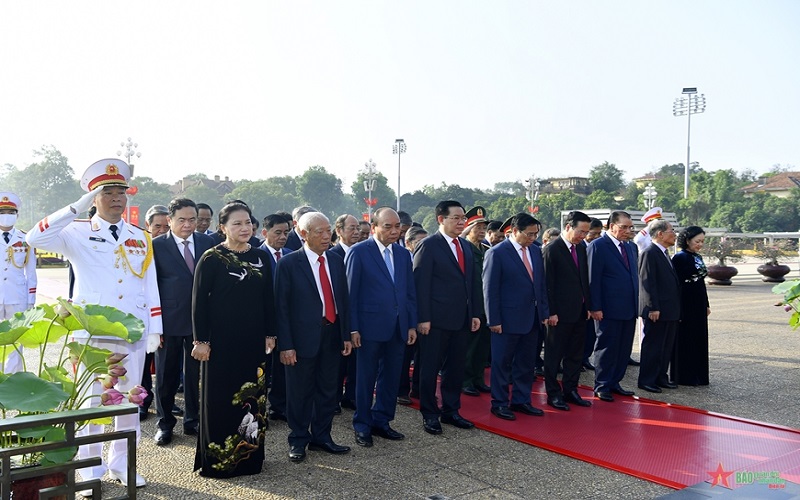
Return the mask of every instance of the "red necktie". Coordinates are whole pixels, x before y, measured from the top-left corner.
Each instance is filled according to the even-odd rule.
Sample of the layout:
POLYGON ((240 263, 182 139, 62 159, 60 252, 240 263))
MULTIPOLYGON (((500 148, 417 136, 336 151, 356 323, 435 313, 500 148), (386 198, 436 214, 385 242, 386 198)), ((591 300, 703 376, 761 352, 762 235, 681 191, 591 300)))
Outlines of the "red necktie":
POLYGON ((532 267, 528 258, 528 252, 526 247, 522 247, 521 249, 522 253, 522 257, 523 263, 528 273, 531 280, 533 281, 534 277, 533 276, 533 272, 532 267))
POLYGON ((189 248, 189 240, 183 240, 184 249, 183 250, 183 256, 188 268, 193 275, 195 267, 194 259, 189 248))
POLYGON ((336 321, 336 313, 334 299, 330 281, 325 266, 325 260, 323 256, 319 256, 318 261, 320 265, 319 273, 320 277, 320 283, 322 290, 324 302, 324 307, 325 311, 324 316, 328 322, 333 323, 336 321))
POLYGON ((275 252, 276 262, 281 259, 281 251, 277 251, 275 252))
POLYGON ((457 255, 457 260, 462 274, 465 274, 465 267, 463 251, 458 238, 454 238, 452 241, 455 246, 457 255))

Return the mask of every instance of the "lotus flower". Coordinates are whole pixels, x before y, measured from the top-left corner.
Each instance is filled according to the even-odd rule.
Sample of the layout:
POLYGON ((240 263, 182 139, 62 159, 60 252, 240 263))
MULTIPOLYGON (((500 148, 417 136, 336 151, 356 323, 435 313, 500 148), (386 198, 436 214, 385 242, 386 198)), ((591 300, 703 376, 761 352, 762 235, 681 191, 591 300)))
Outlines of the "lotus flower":
POLYGON ((784 308, 785 311, 788 312, 792 311, 793 307, 790 305, 786 305, 784 308))
POLYGON ((117 377, 122 377, 126 375, 127 371, 125 367, 121 365, 117 364, 113 364, 108 366, 108 374, 117 377))
POLYGON ((107 357, 105 361, 107 365, 117 364, 128 356, 128 354, 118 353, 113 353, 107 357))
POLYGON ((144 401, 148 396, 148 393, 146 389, 139 385, 137 385, 129 391, 128 400, 132 403, 141 406, 143 405, 144 401))
POLYGON ((104 389, 110 389, 114 387, 118 382, 118 377, 108 374, 100 377, 96 380, 100 381, 104 389))
POLYGON ((100 396, 102 405, 107 406, 120 404, 124 399, 124 395, 115 389, 111 388, 103 392, 100 396))

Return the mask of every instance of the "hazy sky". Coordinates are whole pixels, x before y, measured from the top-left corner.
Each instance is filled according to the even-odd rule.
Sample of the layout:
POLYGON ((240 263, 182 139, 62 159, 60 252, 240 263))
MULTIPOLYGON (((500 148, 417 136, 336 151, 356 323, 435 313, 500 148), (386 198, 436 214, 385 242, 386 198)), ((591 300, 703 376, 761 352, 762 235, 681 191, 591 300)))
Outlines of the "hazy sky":
POLYGON ((672 117, 672 103, 684 87, 697 87, 707 98, 707 112, 692 117, 692 156, 706 171, 724 168, 766 170, 777 163, 800 166, 800 91, 800 1, 437 1, 297 1, 195 2, 3 2, 0 8, 0 162, 24 167, 33 161, 32 150, 52 143, 68 157, 78 176, 93 161, 116 154, 120 141, 130 136, 140 145, 136 173, 170 183, 191 172, 251 179, 297 174, 318 163, 349 183, 370 157, 396 190, 397 156, 391 153, 395 138, 404 138, 408 148, 402 159, 402 192, 442 182, 487 188, 500 181, 567 175, 587 175, 592 166, 609 160, 634 178, 662 165, 686 161, 687 118, 672 117))

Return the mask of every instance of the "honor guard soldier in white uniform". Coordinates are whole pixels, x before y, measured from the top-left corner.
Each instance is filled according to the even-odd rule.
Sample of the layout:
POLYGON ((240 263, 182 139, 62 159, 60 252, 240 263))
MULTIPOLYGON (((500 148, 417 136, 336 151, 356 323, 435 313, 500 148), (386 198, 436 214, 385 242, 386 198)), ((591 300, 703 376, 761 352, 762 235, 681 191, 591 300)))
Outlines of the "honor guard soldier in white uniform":
MULTIPOLYGON (((80 184, 88 193, 72 204, 44 218, 30 230, 27 239, 29 245, 62 254, 69 259, 75 270, 76 280, 73 301, 76 305, 96 304, 113 307, 136 316, 145 323, 145 336, 132 344, 114 337, 92 337, 90 345, 129 355, 123 362, 127 372, 115 388, 121 392, 126 392, 141 382, 146 352, 154 352, 158 347, 162 329, 161 310, 150 235, 146 231, 124 221, 122 217, 127 205, 126 190, 131 168, 123 161, 116 159, 104 159, 92 164, 82 176, 80 184), (88 210, 94 204, 98 211, 90 220, 76 220, 79 214, 88 210)), ((84 480, 99 479, 108 470, 112 479, 117 479, 127 486, 127 448, 125 440, 112 441, 107 461, 100 466, 84 468, 79 471, 84 480)), ((139 438, 139 416, 135 414, 115 417, 115 430, 136 429, 139 438)), ((102 443, 81 446, 78 456, 83 459, 102 455, 102 443)), ((102 433, 102 425, 87 425, 80 433, 84 435, 102 433)), ((90 390, 94 395, 103 391, 100 383, 95 381, 90 390)), ((136 487, 145 486, 145 480, 136 473, 136 487)), ((90 398, 86 406, 97 406, 100 398, 90 398)))
MULTIPOLYGON (((15 227, 19 209, 21 202, 18 196, 9 192, 0 192, 0 231, 2 235, 0 239, 0 275, 2 279, 0 283, 0 320, 8 319, 16 313, 35 307, 37 280, 35 251, 25 242, 25 233, 15 227)), ((21 367, 21 355, 11 346, 6 346, 5 351, 0 348, 0 371, 8 374, 19 371, 21 367)))
POLYGON ((638 248, 638 253, 640 254, 648 247, 649 247, 652 241, 649 230, 649 226, 652 221, 658 220, 663 218, 662 213, 662 207, 654 207, 643 215, 640 220, 648 226, 638 232, 634 238, 634 242, 638 248))

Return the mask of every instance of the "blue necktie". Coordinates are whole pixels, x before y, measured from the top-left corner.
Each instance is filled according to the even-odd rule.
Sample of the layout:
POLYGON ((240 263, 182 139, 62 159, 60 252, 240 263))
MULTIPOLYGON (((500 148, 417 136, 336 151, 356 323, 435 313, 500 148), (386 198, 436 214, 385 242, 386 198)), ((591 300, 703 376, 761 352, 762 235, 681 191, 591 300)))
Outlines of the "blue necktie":
POLYGON ((389 274, 393 281, 394 281, 394 269, 392 260, 392 256, 390 251, 389 248, 385 248, 384 251, 384 258, 389 274))

